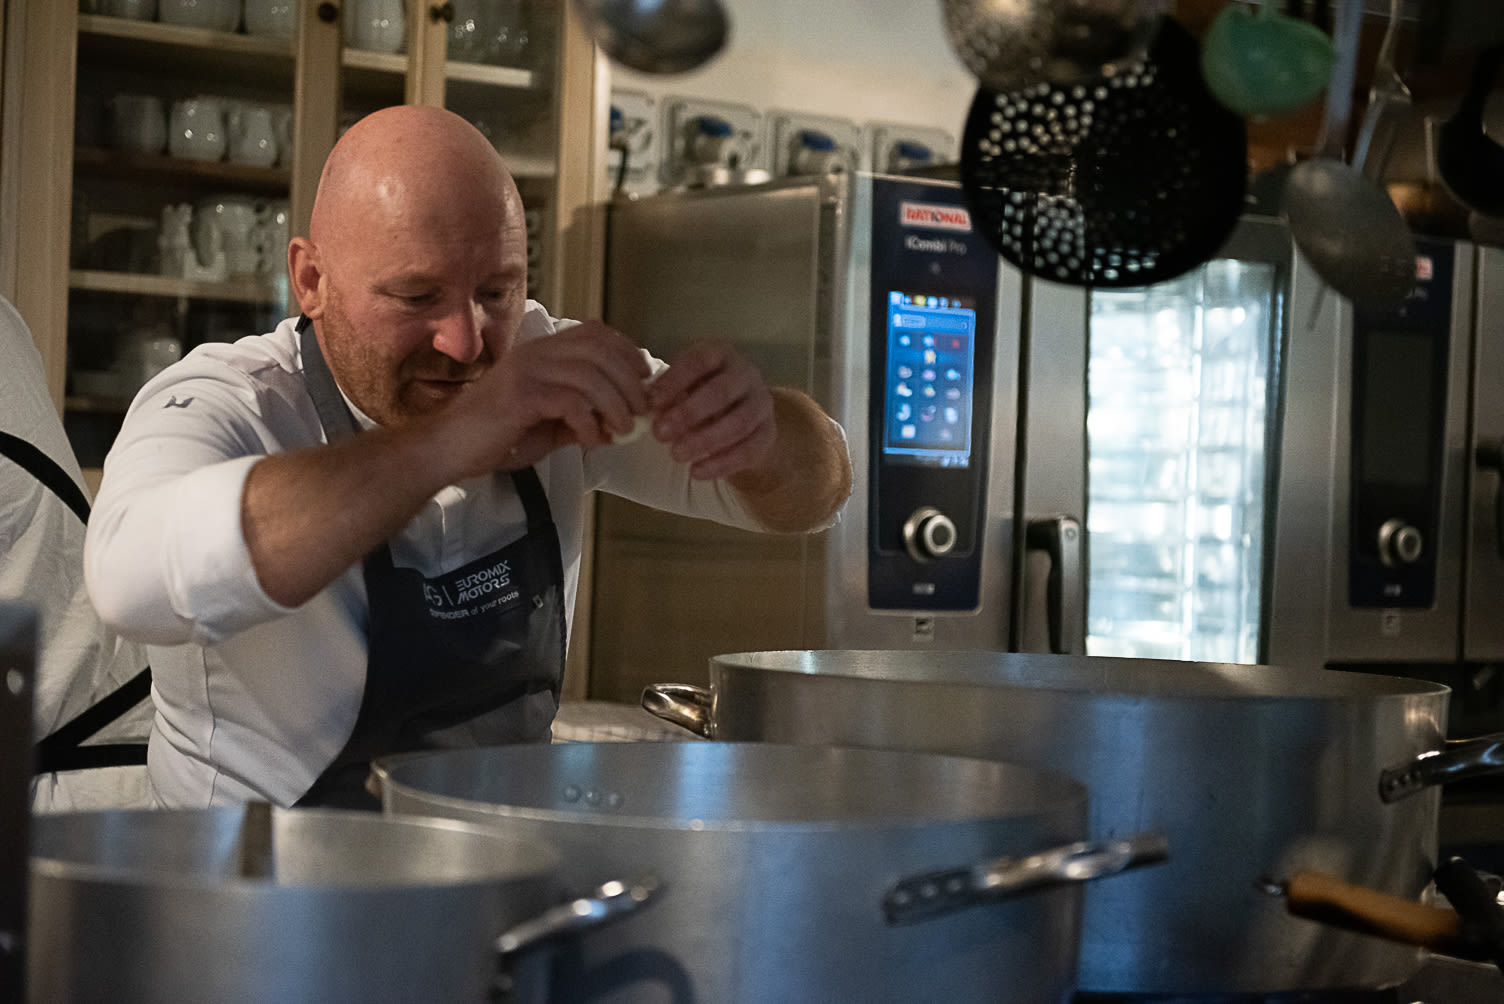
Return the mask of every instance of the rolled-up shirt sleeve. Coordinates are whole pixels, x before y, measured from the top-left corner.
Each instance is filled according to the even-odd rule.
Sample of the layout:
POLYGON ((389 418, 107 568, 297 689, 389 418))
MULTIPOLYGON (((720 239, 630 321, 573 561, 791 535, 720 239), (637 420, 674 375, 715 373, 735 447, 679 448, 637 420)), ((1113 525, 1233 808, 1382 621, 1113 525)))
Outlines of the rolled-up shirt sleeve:
POLYGON ((181 377, 170 370, 145 387, 134 403, 107 459, 100 491, 90 517, 84 552, 86 587, 101 617, 122 636, 152 645, 217 644, 243 630, 286 614, 290 610, 270 599, 261 587, 243 539, 240 499, 247 474, 277 439, 263 420, 257 392, 248 385, 205 380, 190 363, 181 377))

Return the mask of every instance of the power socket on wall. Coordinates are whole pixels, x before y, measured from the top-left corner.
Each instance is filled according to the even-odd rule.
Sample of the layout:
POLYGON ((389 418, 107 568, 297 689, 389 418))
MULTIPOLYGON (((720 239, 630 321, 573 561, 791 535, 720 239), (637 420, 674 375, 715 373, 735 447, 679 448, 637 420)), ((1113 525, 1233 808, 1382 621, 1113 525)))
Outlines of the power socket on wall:
POLYGON ((853 170, 861 169, 866 162, 862 130, 859 124, 849 119, 791 111, 773 110, 770 114, 771 128, 770 157, 772 173, 777 176, 825 173, 834 168, 853 170))
POLYGON ((766 168, 763 114, 755 107, 734 103, 688 98, 665 97, 662 110, 664 154, 661 160, 660 179, 664 187, 672 187, 687 182, 695 169, 704 166, 717 166, 741 169, 766 168))

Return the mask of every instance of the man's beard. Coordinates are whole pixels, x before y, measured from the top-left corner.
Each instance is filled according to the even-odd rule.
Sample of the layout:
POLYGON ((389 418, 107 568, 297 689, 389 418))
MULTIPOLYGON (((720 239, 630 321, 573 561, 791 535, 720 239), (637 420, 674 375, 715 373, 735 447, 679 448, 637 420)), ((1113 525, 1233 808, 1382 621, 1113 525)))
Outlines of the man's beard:
POLYGON ((364 414, 380 425, 393 425, 437 410, 449 402, 411 393, 413 377, 444 380, 472 378, 486 368, 486 352, 478 361, 467 366, 428 347, 397 360, 382 355, 376 344, 380 335, 357 330, 344 312, 338 296, 330 291, 318 328, 326 361, 340 388, 364 414))

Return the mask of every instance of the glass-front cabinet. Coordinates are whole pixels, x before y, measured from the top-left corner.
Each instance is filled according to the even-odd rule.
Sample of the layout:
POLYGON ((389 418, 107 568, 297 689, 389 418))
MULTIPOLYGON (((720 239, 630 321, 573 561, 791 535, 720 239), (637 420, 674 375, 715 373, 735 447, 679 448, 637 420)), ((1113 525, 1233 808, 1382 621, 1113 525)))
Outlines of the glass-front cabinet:
POLYGON ((444 104, 474 122, 505 155, 523 194, 529 233, 529 293, 563 312, 591 310, 562 287, 561 236, 591 197, 603 146, 594 123, 599 59, 562 0, 342 0, 76 0, 10 0, 21 8, 8 23, 28 35, 20 129, 6 129, 20 145, 16 301, 34 331, 79 462, 89 473, 100 466, 133 395, 150 376, 199 343, 264 332, 294 309, 284 268, 287 238, 305 231, 322 162, 337 136, 363 114, 396 103, 444 104))

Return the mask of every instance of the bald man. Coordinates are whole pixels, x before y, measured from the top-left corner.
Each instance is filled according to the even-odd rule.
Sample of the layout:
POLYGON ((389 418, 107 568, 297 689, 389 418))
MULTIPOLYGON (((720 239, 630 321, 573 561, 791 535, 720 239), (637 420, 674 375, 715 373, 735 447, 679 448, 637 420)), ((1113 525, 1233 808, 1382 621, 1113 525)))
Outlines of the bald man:
POLYGON ((374 805, 362 787, 371 758, 398 751, 547 739, 557 703, 580 559, 582 507, 589 491, 604 490, 668 511, 763 531, 810 531, 830 525, 851 488, 843 433, 811 400, 789 389, 771 389, 730 343, 706 340, 665 363, 602 323, 558 320, 525 296, 526 248, 521 199, 496 150, 463 119, 440 109, 404 105, 364 117, 338 141, 322 172, 308 236, 289 243, 289 275, 302 312, 265 335, 199 346, 141 390, 108 457, 86 544, 86 582, 102 617, 124 635, 150 644, 156 710, 148 762, 154 797, 160 805, 189 807, 264 799, 280 804, 374 805), (630 435, 644 416, 651 434, 630 435))

